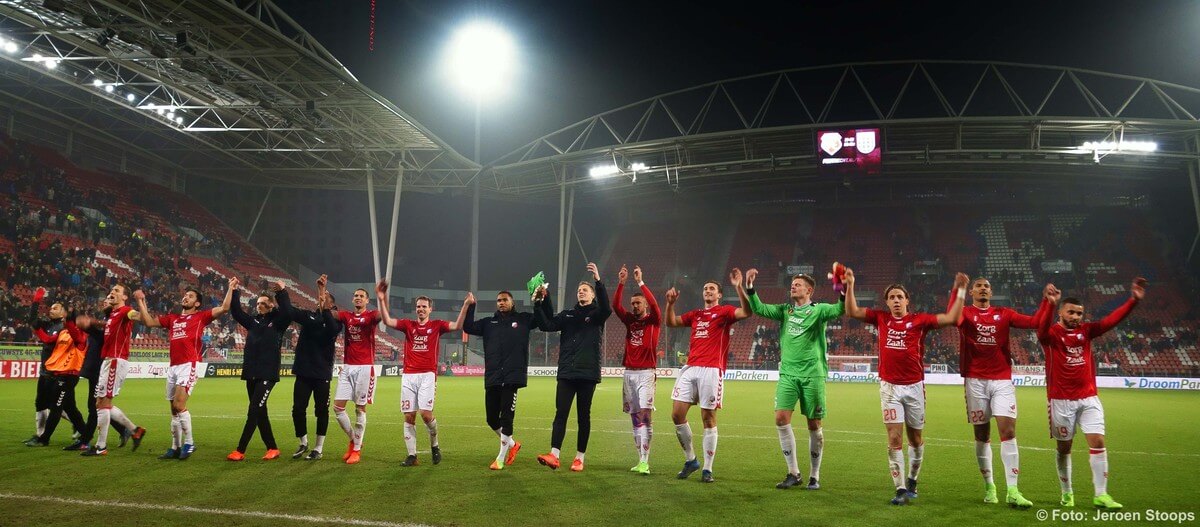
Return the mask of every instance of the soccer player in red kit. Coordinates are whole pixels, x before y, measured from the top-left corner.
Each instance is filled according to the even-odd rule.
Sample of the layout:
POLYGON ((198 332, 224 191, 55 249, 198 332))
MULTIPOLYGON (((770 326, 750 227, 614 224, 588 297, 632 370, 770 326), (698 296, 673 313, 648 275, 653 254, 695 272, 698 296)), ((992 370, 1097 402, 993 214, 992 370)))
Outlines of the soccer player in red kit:
POLYGON ((128 371, 128 361, 134 321, 141 321, 141 315, 126 304, 128 300, 128 288, 123 284, 118 283, 113 286, 105 299, 110 310, 104 324, 104 334, 101 354, 102 360, 99 380, 95 392, 97 412, 97 433, 95 442, 91 448, 81 453, 84 457, 107 455, 107 438, 111 420, 116 421, 128 430, 132 430, 133 448, 134 452, 139 447, 146 430, 136 425, 117 407, 113 406, 113 400, 120 392, 128 371))
POLYGON ((730 281, 739 291, 740 307, 719 304, 722 296, 720 284, 714 281, 705 282, 702 292, 704 307, 690 311, 681 316, 675 315, 674 305, 678 298, 678 292, 672 287, 666 294, 667 304, 665 320, 669 327, 691 327, 687 365, 681 369, 673 389, 672 419, 675 425, 677 437, 685 454, 685 463, 677 478, 684 479, 701 467, 694 454, 691 429, 686 417, 691 406, 699 404, 704 428, 703 446, 704 462, 701 482, 713 483, 712 467, 718 440, 716 412, 721 406, 723 397, 723 383, 732 324, 752 316, 746 295, 742 294, 743 278, 740 269, 734 268, 729 275, 730 281))
MULTIPOLYGON (((367 308, 369 301, 368 292, 361 288, 355 290, 352 300, 353 311, 338 311, 338 319, 343 324, 344 364, 340 373, 334 401, 335 418, 350 440, 347 451, 343 459, 348 465, 360 462, 362 442, 367 421, 366 406, 373 402, 373 394, 375 386, 374 363, 376 327, 381 320, 378 312, 367 308), (352 426, 346 411, 346 405, 352 399, 356 407, 356 423, 352 426)), ((385 286, 382 281, 377 287, 377 292, 385 286)))
POLYGON ((954 285, 956 298, 947 312, 937 315, 908 312, 909 298, 907 290, 900 284, 889 285, 883 292, 888 310, 884 311, 859 307, 854 296, 854 273, 848 267, 845 272, 846 298, 846 314, 878 328, 878 341, 881 408, 888 435, 890 469, 896 491, 891 503, 895 505, 904 505, 917 497, 916 487, 924 451, 922 432, 924 426, 925 404, 923 357, 923 340, 929 330, 952 325, 960 318, 965 299, 968 277, 960 272, 956 276, 954 285), (905 477, 903 434, 906 428, 908 437, 909 475, 905 477))
POLYGON ((186 460, 195 452, 195 446, 191 416, 187 408, 187 402, 197 379, 197 367, 202 358, 202 339, 204 330, 213 320, 229 311, 233 292, 239 286, 237 277, 229 279, 229 287, 221 305, 208 310, 201 310, 202 296, 199 290, 190 287, 186 289, 181 300, 182 311, 178 314, 171 313, 154 317, 149 314, 144 293, 140 290, 134 292, 140 316, 147 326, 169 328, 170 366, 167 373, 166 386, 166 398, 170 405, 171 415, 172 446, 158 458, 186 460))
POLYGON ((623 385, 623 411, 631 416, 634 440, 639 456, 639 463, 630 470, 642 474, 649 474, 648 459, 652 434, 651 421, 656 384, 657 350, 662 321, 660 309, 650 289, 644 284, 641 267, 634 266, 633 277, 640 290, 631 296, 631 310, 627 312, 622 304, 625 283, 628 277, 627 267, 622 266, 619 272, 619 281, 612 303, 615 315, 626 326, 623 385))
POLYGON ((1020 314, 1013 309, 991 305, 992 289, 989 279, 976 277, 970 288, 971 304, 964 306, 957 323, 960 335, 960 373, 963 378, 968 422, 974 427, 976 456, 985 485, 984 503, 999 503, 992 475, 993 460, 990 442, 990 419, 994 416, 1001 441, 1000 451, 1006 480, 1006 503, 1013 507, 1027 509, 1033 504, 1018 491, 1019 458, 1016 437, 1017 400, 1012 378, 1011 355, 1009 345, 1010 329, 1037 329, 1038 316, 1049 316, 1050 307, 1047 300, 1043 300, 1039 310, 1032 316, 1020 314))
POLYGON ((1065 507, 1074 507, 1074 499, 1071 480, 1071 449, 1076 427, 1083 431, 1089 448, 1094 494, 1093 504, 1097 509, 1118 510, 1123 507, 1107 493, 1108 465, 1105 441, 1104 409, 1099 399, 1096 384, 1096 369, 1091 347, 1092 342, 1119 324, 1145 296, 1146 279, 1139 277, 1131 282, 1129 299, 1107 316, 1097 322, 1084 322, 1084 308, 1080 300, 1073 298, 1061 298, 1061 292, 1051 284, 1047 287, 1046 300, 1058 306, 1058 322, 1051 325, 1051 316, 1046 316, 1039 320, 1038 337, 1046 357, 1048 408, 1051 437, 1057 441, 1057 467, 1062 493, 1060 504, 1065 507))
POLYGON ((407 455, 401 466, 417 466, 416 431, 416 417, 418 410, 429 432, 432 463, 438 465, 442 458, 438 441, 438 428, 433 412, 436 395, 436 383, 441 335, 458 330, 462 327, 467 309, 474 297, 469 293, 462 306, 457 321, 430 320, 433 303, 429 297, 420 296, 414 300, 417 319, 392 319, 388 311, 386 290, 388 285, 386 281, 381 281, 377 294, 378 309, 385 325, 397 329, 405 334, 404 366, 401 384, 401 409, 405 416, 404 437, 407 455))

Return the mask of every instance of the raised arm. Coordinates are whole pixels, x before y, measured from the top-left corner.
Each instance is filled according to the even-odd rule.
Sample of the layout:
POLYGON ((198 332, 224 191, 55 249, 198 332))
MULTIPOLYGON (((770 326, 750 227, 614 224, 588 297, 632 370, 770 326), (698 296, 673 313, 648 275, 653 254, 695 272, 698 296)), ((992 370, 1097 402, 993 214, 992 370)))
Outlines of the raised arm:
POLYGON ((455 321, 449 324, 449 331, 455 331, 464 327, 467 312, 472 304, 475 302, 473 293, 468 292, 467 296, 464 301, 460 309, 459 315, 455 321))
POLYGON ((1047 284, 1044 292, 1043 303, 1046 307, 1046 311, 1042 313, 1038 320, 1037 334, 1040 341, 1044 340, 1049 337, 1049 331, 1053 323, 1054 318, 1053 313, 1055 307, 1061 297, 1061 292, 1052 284, 1047 284))
POLYGON ((665 295, 667 302, 665 323, 670 327, 684 327, 685 325, 681 317, 680 317, 675 314, 674 305, 678 298, 679 292, 673 287, 665 293, 665 295))
POLYGON ((731 282, 738 294, 740 305, 734 312, 735 320, 743 320, 750 317, 753 313, 750 307, 746 292, 743 285, 743 275, 740 269, 735 267, 731 271, 729 277, 731 282))
POLYGON ((242 307, 240 300, 240 290, 235 288, 231 301, 231 308, 230 312, 235 321, 244 328, 249 329, 253 323, 252 317, 246 313, 242 307))
MULTIPOLYGON (((645 286, 641 280, 638 280, 643 295, 646 299, 648 306, 648 315, 650 318, 651 324, 657 325, 661 325, 662 321, 662 313, 656 300, 649 287, 645 286)), ((640 269, 635 268, 635 276, 640 276, 640 269)))
POLYGON ((843 283, 845 286, 845 313, 852 318, 860 320, 865 320, 867 315, 866 309, 858 306, 855 295, 855 277, 852 269, 847 267, 844 274, 843 283))
POLYGON ((1092 326, 1090 333, 1092 338, 1096 338, 1102 335, 1116 326, 1130 314, 1135 306, 1144 298, 1147 281, 1145 278, 1139 277, 1134 279, 1131 285, 1131 295, 1128 300, 1115 310, 1092 326))
POLYGON ((291 318, 291 314, 295 309, 290 301, 290 296, 286 289, 286 284, 280 280, 271 285, 275 292, 274 297, 278 306, 275 318, 279 324, 285 325, 290 323, 291 318))
POLYGON ((618 285, 612 300, 612 308, 617 317, 622 320, 626 320, 628 312, 623 308, 623 296, 625 283, 628 278, 628 272, 626 266, 622 265, 618 274, 618 285))
POLYGON ((966 287, 969 282, 969 277, 963 273, 956 273, 954 288, 956 292, 956 299, 951 305, 947 312, 937 315, 937 327, 943 327, 957 324, 961 316, 966 296, 966 287))
POLYGON ((783 305, 764 304, 757 295, 754 288, 754 282, 757 276, 758 272, 756 268, 750 268, 746 273, 746 294, 750 308, 753 313, 762 317, 774 320, 781 321, 785 320, 785 310, 783 305))
POLYGON ((551 299, 546 289, 541 289, 535 299, 533 318, 535 326, 545 332, 556 332, 561 330, 561 324, 554 313, 551 299))
POLYGON ((391 317, 388 309, 387 292, 389 285, 386 280, 381 280, 376 286, 376 291, 378 310, 385 326, 389 327, 396 328, 396 320, 391 317))
POLYGON ((593 318, 594 325, 602 325, 613 312, 606 288, 600 278, 598 269, 594 263, 589 263, 588 267, 593 273, 595 280, 594 288, 597 305, 597 311, 593 318))
POLYGON ((212 315, 214 319, 230 311, 231 303, 232 303, 233 291, 237 288, 239 281, 236 277, 231 277, 228 282, 228 286, 226 294, 221 305, 212 309, 212 315))
POLYGON ((141 289, 134 291, 133 295, 136 301, 138 308, 137 312, 139 313, 142 321, 148 327, 161 327, 159 320, 155 317, 150 316, 145 299, 145 294, 141 289))
POLYGON ((468 293, 468 299, 469 303, 462 328, 464 332, 471 335, 482 336, 483 334, 483 325, 474 319, 476 304, 472 293, 468 293))

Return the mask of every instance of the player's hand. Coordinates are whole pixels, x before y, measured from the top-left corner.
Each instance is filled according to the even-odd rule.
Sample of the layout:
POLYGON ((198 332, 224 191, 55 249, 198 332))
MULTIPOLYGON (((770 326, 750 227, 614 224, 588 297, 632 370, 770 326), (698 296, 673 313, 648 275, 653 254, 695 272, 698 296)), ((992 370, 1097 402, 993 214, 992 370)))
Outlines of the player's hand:
POLYGON ((642 271, 640 267, 635 265, 633 275, 635 281, 640 283, 643 282, 643 278, 642 271))
POLYGON ((386 279, 381 279, 377 284, 375 289, 377 294, 382 296, 387 293, 389 285, 386 279))
POLYGON ((846 266, 844 273, 842 282, 848 287, 853 287, 855 283, 855 277, 854 273, 852 269, 846 266))
POLYGON ((678 298, 679 293, 673 286, 664 294, 668 304, 674 304, 678 298))
POLYGON ((273 285, 273 290, 277 292, 282 291, 286 289, 286 285, 285 282, 281 281, 276 281, 273 285))
POLYGON ((600 281, 600 276, 598 268, 594 262, 589 262, 587 266, 587 271, 591 273, 595 281, 600 281))
POLYGON ((473 305, 477 302, 472 292, 468 292, 464 301, 464 305, 468 306, 473 305))
POLYGON ((1052 284, 1047 284, 1046 289, 1044 293, 1045 298, 1051 302, 1057 304, 1061 297, 1061 291, 1056 287, 1052 284))
POLYGON ((745 275, 746 285, 747 288, 753 288, 753 284, 757 276, 758 272, 757 268, 752 268, 747 270, 745 275))
POLYGON ((736 267, 731 270, 729 275, 729 279, 732 286, 738 287, 742 285, 743 277, 742 271, 736 267))
POLYGON ((327 287, 327 283, 328 279, 327 275, 322 274, 317 280, 316 283, 318 290, 323 290, 327 287))
POLYGON ((628 271, 625 265, 622 265, 619 271, 618 276, 618 283, 623 284, 628 278, 628 271))
POLYGON ((535 301, 540 301, 546 298, 548 294, 548 285, 544 284, 535 291, 534 298, 535 301))
POLYGON ((1142 277, 1136 277, 1131 284, 1131 296, 1140 301, 1144 299, 1145 293, 1145 287, 1149 281, 1142 277))
POLYGON ((231 290, 237 290, 240 284, 239 278, 233 277, 228 280, 228 288, 231 290))
POLYGON ((135 299, 136 300, 140 301, 144 301, 145 299, 145 293, 141 290, 139 289, 134 291, 133 295, 135 299))
POLYGON ((955 289, 964 288, 968 285, 969 281, 969 277, 965 274, 960 272, 956 273, 954 285, 955 289))

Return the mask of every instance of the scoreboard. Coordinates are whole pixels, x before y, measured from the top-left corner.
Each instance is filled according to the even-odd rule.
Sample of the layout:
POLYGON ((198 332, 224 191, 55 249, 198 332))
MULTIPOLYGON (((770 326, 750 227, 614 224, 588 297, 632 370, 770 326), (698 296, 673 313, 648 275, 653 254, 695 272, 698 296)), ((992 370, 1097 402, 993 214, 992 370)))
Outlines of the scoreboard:
POLYGON ((876 175, 881 173, 882 157, 881 153, 880 128, 868 128, 864 129, 817 131, 817 155, 821 173, 840 175, 876 175))

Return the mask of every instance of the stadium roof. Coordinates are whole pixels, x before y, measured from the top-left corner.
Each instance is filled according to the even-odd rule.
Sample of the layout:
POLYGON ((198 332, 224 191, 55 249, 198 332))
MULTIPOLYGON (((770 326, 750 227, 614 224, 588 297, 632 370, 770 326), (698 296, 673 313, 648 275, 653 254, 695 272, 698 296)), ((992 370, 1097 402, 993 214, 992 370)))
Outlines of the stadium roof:
POLYGON ((824 181, 817 168, 817 131, 878 126, 882 130, 883 174, 873 181, 995 179, 1083 177, 1095 180, 1124 180, 1186 173, 1188 162, 1195 164, 1200 123, 1200 90, 1157 80, 1064 67, 993 62, 928 60, 841 64, 794 69, 719 81, 656 96, 584 119, 534 140, 492 163, 483 177, 502 194, 554 194, 566 187, 586 193, 602 192, 611 197, 761 186, 824 181), (1080 148, 1086 141, 1123 140, 1157 141, 1157 152, 1136 155, 1086 151, 1080 148), (591 167, 616 164, 622 173, 599 179, 588 177, 591 167), (645 165, 634 177, 633 163, 645 165))
POLYGON ((358 81, 342 64, 270 0, 0 0, 0 36, 15 45, 0 53, 0 103, 11 109, 8 128, 59 146, 91 166, 154 174, 186 173, 249 184, 331 188, 362 188, 369 170, 380 184, 393 181, 401 163, 405 168, 405 189, 464 187, 478 172, 478 165, 460 155, 396 106, 358 81))

